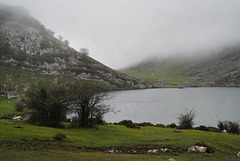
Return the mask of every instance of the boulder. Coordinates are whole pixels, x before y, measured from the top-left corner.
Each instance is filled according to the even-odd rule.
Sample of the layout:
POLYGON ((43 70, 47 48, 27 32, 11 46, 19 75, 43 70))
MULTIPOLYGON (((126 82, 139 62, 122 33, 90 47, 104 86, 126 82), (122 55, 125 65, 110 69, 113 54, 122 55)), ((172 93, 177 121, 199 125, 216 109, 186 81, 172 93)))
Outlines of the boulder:
POLYGON ((181 130, 176 128, 175 127, 174 132, 181 133, 181 130))

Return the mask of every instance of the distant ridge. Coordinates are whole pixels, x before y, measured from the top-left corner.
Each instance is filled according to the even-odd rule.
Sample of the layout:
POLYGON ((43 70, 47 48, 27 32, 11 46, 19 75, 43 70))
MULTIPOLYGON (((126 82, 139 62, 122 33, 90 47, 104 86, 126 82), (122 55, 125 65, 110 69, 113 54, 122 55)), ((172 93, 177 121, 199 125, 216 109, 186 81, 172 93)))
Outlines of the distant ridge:
POLYGON ((158 59, 153 59, 143 62, 124 70, 123 72, 132 76, 133 76, 156 83, 156 84, 160 83, 165 85, 167 87, 200 87, 204 86, 209 87, 240 87, 240 45, 234 45, 216 53, 200 57, 194 56, 196 57, 172 57, 160 60, 158 59))

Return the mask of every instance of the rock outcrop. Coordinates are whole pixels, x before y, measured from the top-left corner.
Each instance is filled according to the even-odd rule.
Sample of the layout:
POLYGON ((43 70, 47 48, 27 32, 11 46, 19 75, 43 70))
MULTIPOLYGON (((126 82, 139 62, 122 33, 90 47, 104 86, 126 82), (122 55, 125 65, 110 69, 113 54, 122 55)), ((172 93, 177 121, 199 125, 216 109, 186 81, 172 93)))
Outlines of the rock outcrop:
POLYGON ((63 41, 54 37, 54 32, 46 28, 38 21, 32 17, 30 15, 26 9, 19 7, 0 6, 0 60, 1 66, 11 65, 15 65, 23 70, 31 72, 37 72, 44 75, 65 76, 71 77, 78 80, 92 80, 102 82, 114 88, 120 89, 135 88, 144 88, 151 87, 151 85, 141 80, 116 71, 106 66, 86 55, 80 53, 70 47, 63 41))

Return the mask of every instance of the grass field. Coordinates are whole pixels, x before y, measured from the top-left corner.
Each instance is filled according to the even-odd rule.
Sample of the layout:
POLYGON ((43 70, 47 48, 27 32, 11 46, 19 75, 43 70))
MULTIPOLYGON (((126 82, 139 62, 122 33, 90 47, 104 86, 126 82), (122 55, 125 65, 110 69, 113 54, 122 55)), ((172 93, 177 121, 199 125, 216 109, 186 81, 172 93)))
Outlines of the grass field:
POLYGON ((9 99, 11 100, 5 99, 3 98, 0 102, 0 118, 5 117, 10 117, 14 115, 22 115, 30 111, 28 109, 24 109, 24 111, 23 112, 19 112, 15 111, 15 103, 14 105, 15 100, 13 99, 9 99))
MULTIPOLYGON (((24 121, 15 121, 7 119, 0 119, 0 160, 43 160, 84 160, 114 160, 112 161, 144 160, 148 161, 155 160, 167 160, 172 157, 176 160, 194 160, 198 161, 213 160, 239 160, 236 155, 239 150, 240 152, 240 135, 231 135, 213 132, 208 132, 196 130, 182 130, 182 133, 174 133, 172 128, 167 128, 146 126, 139 129, 131 129, 121 125, 111 125, 113 124, 100 125, 96 128, 63 129, 37 126, 32 125, 24 121), (186 150, 197 142, 203 142, 209 146, 215 148, 215 153, 188 153, 186 150), (156 148, 166 148, 173 149, 173 152, 169 152, 158 154, 150 154, 145 151, 143 151, 156 148), (53 138, 58 133, 66 134, 66 138, 59 142, 53 138), (130 154, 126 151, 137 149, 143 150, 140 154, 130 154), (121 149, 124 153, 107 153, 111 149, 121 149)), ((12 113, 14 108, 13 99, 10 104, 4 100, 0 102, 1 113, 12 113)))
POLYGON ((128 71, 124 71, 124 73, 138 78, 146 81, 155 82, 163 81, 167 83, 180 83, 188 81, 189 77, 172 73, 167 73, 163 71, 159 70, 155 70, 154 72, 140 72, 136 70, 126 70, 128 71))
POLYGON ((108 160, 109 157, 114 160, 145 160, 166 159, 170 157, 178 158, 181 160, 187 160, 191 158, 195 160, 206 160, 207 158, 211 160, 239 160, 236 155, 240 148, 240 135, 229 135, 220 133, 199 131, 197 130, 183 130, 182 133, 174 133, 172 128, 148 127, 141 127, 141 129, 130 129, 124 126, 118 125, 110 125, 112 124, 98 126, 98 129, 85 128, 79 129, 60 129, 36 126, 23 122, 16 122, 9 120, 0 120, 0 144, 1 142, 0 151, 0 157, 3 158, 15 159, 19 157, 25 157, 31 159, 31 158, 35 152, 39 160, 51 160, 52 157, 55 160, 62 160, 67 156, 73 159, 80 157, 84 160, 90 159, 101 160, 108 160), (155 155, 143 153, 144 154, 112 154, 104 153, 107 149, 111 149, 112 147, 125 149, 143 147, 152 148, 159 147, 178 148, 182 148, 183 152, 170 153, 155 155), (206 154, 196 154, 188 153, 186 150, 197 142, 203 142, 216 149, 216 153, 206 154), (57 141, 52 138, 59 132, 66 135, 67 138, 62 141, 57 141), (52 156, 47 159, 46 156, 52 156))
POLYGON ((60 83, 62 83, 74 81, 75 79, 72 77, 64 75, 59 75, 57 76, 53 75, 43 74, 39 71, 35 71, 25 70, 21 69, 19 66, 11 65, 5 66, 7 65, 0 62, 0 87, 9 91, 13 90, 17 90, 21 91, 25 88, 36 82, 43 81, 47 81, 50 83, 54 82, 62 84, 60 83))
POLYGON ((177 84, 187 82, 195 83, 199 84, 203 84, 204 83, 196 78, 192 77, 182 74, 182 72, 177 70, 177 69, 172 71, 165 68, 159 67, 153 67, 155 68, 150 68, 150 70, 142 69, 143 70, 139 69, 128 70, 122 71, 122 72, 131 76, 133 76, 146 81, 153 82, 163 82, 173 84, 177 84))

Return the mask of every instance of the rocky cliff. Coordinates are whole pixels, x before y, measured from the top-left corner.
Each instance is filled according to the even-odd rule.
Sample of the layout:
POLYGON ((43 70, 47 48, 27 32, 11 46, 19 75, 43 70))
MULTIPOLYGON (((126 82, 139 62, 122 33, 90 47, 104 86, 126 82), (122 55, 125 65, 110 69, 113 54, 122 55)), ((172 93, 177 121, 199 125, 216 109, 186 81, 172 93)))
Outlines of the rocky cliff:
MULTIPOLYGON (((0 6, 0 55, 1 75, 0 80, 6 87, 9 81, 4 74, 6 74, 6 70, 11 70, 8 68, 13 68, 17 67, 17 69, 25 72, 29 72, 32 74, 37 73, 44 76, 46 75, 50 75, 56 78, 62 76, 80 80, 93 80, 105 83, 114 88, 143 88, 150 87, 149 84, 141 80, 116 71, 106 66, 86 55, 78 52, 70 47, 62 41, 54 37, 54 32, 45 28, 41 23, 32 17, 27 10, 22 7, 18 7, 0 6)), ((7 75, 15 79, 14 72, 8 72, 7 75)), ((15 81, 16 87, 19 83, 15 81)), ((34 75, 30 76, 34 78, 34 75)))

